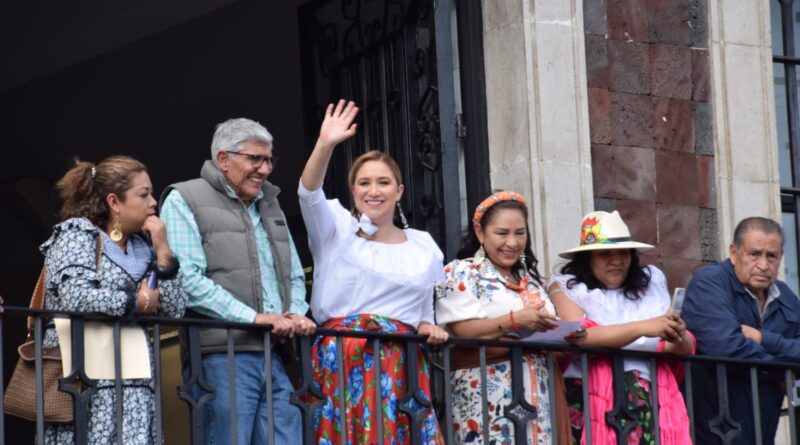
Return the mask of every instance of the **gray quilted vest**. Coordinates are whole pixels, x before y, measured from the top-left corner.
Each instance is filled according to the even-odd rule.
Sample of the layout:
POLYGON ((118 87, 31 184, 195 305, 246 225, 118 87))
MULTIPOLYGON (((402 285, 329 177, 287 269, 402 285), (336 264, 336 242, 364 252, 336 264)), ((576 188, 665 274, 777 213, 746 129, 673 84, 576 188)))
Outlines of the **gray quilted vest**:
MULTIPOLYGON (((226 181, 222 173, 212 162, 207 160, 202 167, 200 178, 170 185, 163 192, 160 199, 161 205, 172 190, 177 190, 191 209, 199 229, 207 262, 206 276, 229 292, 237 299, 260 313, 264 313, 262 301, 263 292, 254 229, 245 205, 237 198, 231 198, 226 192, 226 181)), ((276 273, 280 279, 280 294, 284 312, 290 308, 291 284, 291 260, 288 228, 277 199, 280 189, 266 181, 262 188, 264 196, 256 203, 268 236, 276 273)), ((201 334, 202 353, 226 352, 227 342, 225 329, 202 329, 201 334)), ((263 336, 258 332, 232 331, 236 351, 263 351, 263 336)), ((204 317, 196 312, 187 311, 187 315, 194 317, 204 317)))

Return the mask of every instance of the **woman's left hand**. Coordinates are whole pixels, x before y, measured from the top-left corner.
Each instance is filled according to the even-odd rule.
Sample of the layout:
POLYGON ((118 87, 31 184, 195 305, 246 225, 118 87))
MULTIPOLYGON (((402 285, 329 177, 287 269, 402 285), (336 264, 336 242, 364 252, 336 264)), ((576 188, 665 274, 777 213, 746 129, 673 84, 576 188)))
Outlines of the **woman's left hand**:
POLYGON ((433 345, 439 345, 444 343, 448 340, 449 336, 448 332, 441 328, 437 326, 427 322, 421 322, 417 330, 417 334, 429 337, 428 338, 426 343, 433 345))

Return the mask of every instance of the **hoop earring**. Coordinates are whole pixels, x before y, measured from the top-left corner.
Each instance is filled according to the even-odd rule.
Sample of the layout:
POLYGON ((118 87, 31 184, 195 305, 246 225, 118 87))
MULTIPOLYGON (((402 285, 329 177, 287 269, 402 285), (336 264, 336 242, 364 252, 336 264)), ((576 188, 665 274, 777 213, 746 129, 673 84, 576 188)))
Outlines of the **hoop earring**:
POLYGON ((117 242, 121 240, 123 236, 121 229, 119 214, 117 213, 115 216, 115 221, 112 230, 109 234, 109 237, 113 240, 111 241, 117 242))
POLYGON ((408 229, 409 225, 406 217, 403 212, 399 200, 396 204, 399 215, 400 218, 404 229, 408 229))

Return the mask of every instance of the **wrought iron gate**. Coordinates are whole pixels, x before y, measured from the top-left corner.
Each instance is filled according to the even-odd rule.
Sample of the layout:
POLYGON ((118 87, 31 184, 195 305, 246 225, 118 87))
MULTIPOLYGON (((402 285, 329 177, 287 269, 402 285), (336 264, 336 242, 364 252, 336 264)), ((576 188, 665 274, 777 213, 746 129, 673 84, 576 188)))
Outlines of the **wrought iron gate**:
POLYGON ((373 149, 387 152, 398 161, 404 176, 405 192, 401 203, 412 226, 429 232, 451 258, 459 247, 460 213, 456 148, 455 111, 453 105, 452 56, 449 37, 437 44, 437 36, 449 36, 449 7, 439 11, 432 0, 318 0, 302 5, 300 12, 302 40, 305 129, 309 152, 313 147, 326 105, 340 98, 353 99, 361 109, 358 135, 335 150, 325 185, 326 192, 344 202, 350 194, 346 176, 352 161, 360 154, 373 149), (440 116, 449 116, 444 126, 440 116))

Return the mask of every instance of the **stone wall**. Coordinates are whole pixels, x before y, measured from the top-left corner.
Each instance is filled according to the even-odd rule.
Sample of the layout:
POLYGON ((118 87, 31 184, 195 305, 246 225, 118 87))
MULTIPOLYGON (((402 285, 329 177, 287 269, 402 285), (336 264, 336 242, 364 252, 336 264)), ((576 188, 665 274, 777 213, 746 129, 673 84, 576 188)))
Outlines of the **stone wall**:
POLYGON ((484 46, 491 187, 517 190, 528 197, 533 248, 540 261, 540 271, 548 276, 559 263, 558 252, 574 246, 579 242, 579 226, 582 216, 593 209, 592 176, 590 154, 588 102, 587 95, 582 0, 493 0, 484 2, 484 46))
POLYGON ((712 117, 706 0, 586 0, 583 5, 590 123, 593 186, 596 210, 618 210, 631 229, 634 238, 657 246, 643 256, 644 262, 657 265, 666 273, 670 287, 685 286, 697 268, 720 257, 712 117))

